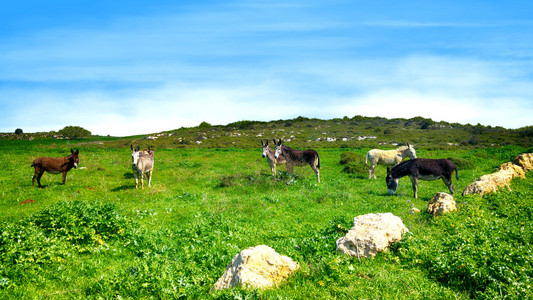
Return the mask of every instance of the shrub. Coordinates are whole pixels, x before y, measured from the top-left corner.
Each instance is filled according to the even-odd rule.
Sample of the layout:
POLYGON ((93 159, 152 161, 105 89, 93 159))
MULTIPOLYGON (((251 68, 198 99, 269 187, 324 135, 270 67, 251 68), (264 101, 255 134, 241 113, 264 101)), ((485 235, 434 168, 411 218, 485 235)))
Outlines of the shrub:
POLYGON ((212 125, 211 124, 204 121, 203 123, 202 121, 198 127, 200 129, 207 129, 212 127, 212 125))
POLYGON ((118 212, 115 203, 90 203, 79 201, 64 201, 52 205, 31 216, 28 221, 44 231, 45 235, 54 235, 65 239, 71 243, 79 245, 97 243, 102 243, 106 240, 119 235, 123 232, 125 227, 129 225, 127 219, 118 212))
POLYGON ((366 176, 367 170, 365 166, 365 160, 364 156, 353 152, 345 152, 341 154, 339 163, 344 166, 343 172, 351 174, 356 174, 363 177, 366 176))
POLYGON ((450 157, 446 159, 448 159, 452 161, 459 170, 470 170, 475 168, 475 164, 472 162, 468 160, 456 157, 450 157))
POLYGON ((58 133, 70 139, 78 139, 85 138, 91 136, 91 132, 81 127, 77 126, 67 126, 58 132, 58 133))

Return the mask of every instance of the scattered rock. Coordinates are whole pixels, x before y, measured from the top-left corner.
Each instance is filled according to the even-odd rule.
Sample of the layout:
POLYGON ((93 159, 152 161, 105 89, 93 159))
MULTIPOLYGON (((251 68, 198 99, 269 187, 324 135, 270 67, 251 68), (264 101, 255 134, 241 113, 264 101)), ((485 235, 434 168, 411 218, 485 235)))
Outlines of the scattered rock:
POLYGON ((336 241, 337 250, 345 254, 360 257, 374 257, 378 252, 387 251, 390 244, 401 240, 403 234, 409 231, 404 225, 401 219, 391 213, 380 213, 376 214, 370 214, 359 216, 354 219, 354 225, 345 236, 336 241))
POLYGON ((520 155, 519 155, 513 160, 513 164, 520 166, 524 171, 525 172, 529 172, 527 171, 533 170, 533 153, 525 153, 520 155))
POLYGON ((482 196, 487 193, 496 191, 503 186, 509 188, 510 181, 516 177, 525 178, 525 173, 533 169, 533 153, 526 153, 518 156, 513 160, 513 163, 506 163, 501 165, 498 171, 491 174, 483 175, 477 180, 466 187, 462 194, 462 195, 473 194, 481 194, 482 196))
POLYGON ((420 212, 420 209, 416 208, 417 207, 412 207, 410 211, 410 213, 414 215, 415 214, 420 212))
POLYGON ((290 258, 279 254, 273 248, 263 245, 247 248, 235 256, 220 279, 215 284, 212 289, 215 290, 220 290, 228 288, 232 288, 238 285, 248 288, 261 289, 277 286, 299 268, 299 265, 290 258))
POLYGON ((431 199, 428 204, 427 212, 436 216, 440 216, 448 212, 457 211, 456 207, 456 203, 453 198, 450 194, 440 192, 435 195, 431 199))

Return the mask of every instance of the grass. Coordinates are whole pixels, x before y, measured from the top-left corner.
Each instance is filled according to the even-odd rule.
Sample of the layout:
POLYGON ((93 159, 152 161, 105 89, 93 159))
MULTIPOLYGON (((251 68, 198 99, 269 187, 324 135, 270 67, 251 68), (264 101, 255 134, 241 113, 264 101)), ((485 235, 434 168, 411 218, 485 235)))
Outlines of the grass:
POLYGON ((525 150, 517 146, 480 149, 473 148, 432 150, 417 148, 418 157, 443 158, 452 157, 466 167, 460 170, 460 180, 454 182, 459 210, 456 214, 434 219, 424 212, 428 201, 435 193, 448 190, 441 181, 419 183, 419 199, 413 199, 409 179, 402 179, 395 197, 388 196, 384 181, 385 167, 378 166, 378 180, 368 180, 365 173, 343 171, 346 166, 339 163, 343 152, 353 152, 361 159, 370 148, 318 148, 321 160, 321 183, 317 185, 315 176, 310 167, 295 168, 295 175, 288 174, 283 166, 278 168, 278 176, 272 177, 268 164, 261 156, 260 148, 156 148, 155 167, 151 189, 135 190, 128 142, 118 146, 116 139, 104 144, 45 140, 47 141, 0 141, 0 163, 4 168, 0 181, 0 229, 0 298, 150 298, 283 299, 306 298, 331 299, 377 298, 392 299, 431 298, 480 298, 533 296, 529 290, 533 270, 531 216, 532 177, 513 181, 512 191, 503 191, 483 198, 478 196, 461 197, 460 193, 468 184, 525 150), (255 291, 236 289, 217 292, 209 291, 234 256, 241 250, 264 243, 299 262, 302 268, 278 289, 255 291), (412 233, 386 253, 364 260, 343 256, 335 251, 335 241, 346 233, 356 215, 389 211, 401 218, 412 233), (80 148, 80 168, 68 172, 66 186, 61 185, 61 175, 44 174, 42 180, 44 190, 31 186, 31 161, 38 156, 65 156, 70 148, 80 148), (423 212, 414 215, 409 212, 414 205, 423 212))

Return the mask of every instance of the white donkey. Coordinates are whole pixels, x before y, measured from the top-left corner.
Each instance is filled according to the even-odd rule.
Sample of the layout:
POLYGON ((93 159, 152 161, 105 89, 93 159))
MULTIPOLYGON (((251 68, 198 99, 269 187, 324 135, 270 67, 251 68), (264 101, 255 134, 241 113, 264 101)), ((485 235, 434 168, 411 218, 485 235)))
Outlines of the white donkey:
MULTIPOLYGON (((286 164, 286 160, 283 156, 279 156, 276 160, 274 150, 270 149, 268 140, 264 143, 263 144, 263 140, 261 140, 262 148, 262 157, 264 158, 266 157, 271 169, 273 177, 274 176, 276 175, 276 166, 279 165, 286 164)), ((276 143, 274 140, 274 144, 276 143)))
POLYGON ((399 164, 406 156, 412 159, 416 158, 416 151, 408 142, 406 146, 402 146, 394 150, 388 150, 372 149, 366 154, 365 163, 366 166, 369 159, 370 161, 370 168, 368 172, 368 179, 372 178, 376 179, 375 168, 378 164, 389 166, 395 166, 399 164))
POLYGON ((145 176, 148 181, 148 187, 150 187, 154 162, 154 153, 149 146, 148 150, 144 150, 140 151, 140 147, 134 148, 131 144, 132 156, 132 168, 135 179, 135 184, 136 190, 138 187, 138 176, 140 176, 141 186, 142 190, 144 187, 143 179, 145 176))

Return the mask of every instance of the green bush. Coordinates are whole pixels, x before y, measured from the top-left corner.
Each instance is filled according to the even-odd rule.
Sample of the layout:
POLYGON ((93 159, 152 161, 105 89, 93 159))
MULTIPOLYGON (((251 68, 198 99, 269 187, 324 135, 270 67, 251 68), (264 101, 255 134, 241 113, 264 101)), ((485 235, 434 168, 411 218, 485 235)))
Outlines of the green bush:
POLYGON ((359 177, 364 178, 368 172, 368 168, 365 164, 365 157, 357 153, 351 152, 345 152, 341 154, 339 163, 344 166, 343 172, 351 174, 355 174, 359 177))
POLYGON ((57 133, 61 134, 61 135, 70 139, 79 139, 86 138, 91 136, 91 132, 81 127, 77 126, 66 126, 57 133))
POLYGON ((466 159, 455 157, 449 157, 448 159, 452 161, 458 169, 459 170, 471 170, 475 168, 475 164, 472 162, 466 159))

